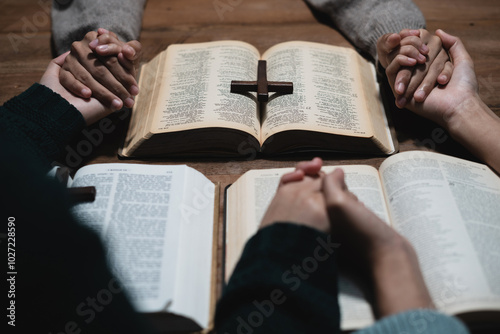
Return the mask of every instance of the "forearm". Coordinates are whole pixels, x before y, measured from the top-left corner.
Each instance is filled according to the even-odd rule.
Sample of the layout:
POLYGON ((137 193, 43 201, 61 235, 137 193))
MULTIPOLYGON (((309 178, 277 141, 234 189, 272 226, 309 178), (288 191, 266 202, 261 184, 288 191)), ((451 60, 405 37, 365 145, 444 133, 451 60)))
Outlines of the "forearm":
POLYGON ((308 3, 315 9, 326 14, 340 31, 360 50, 371 55, 373 59, 377 60, 377 52, 376 47, 378 38, 387 33, 397 33, 404 29, 416 29, 425 28, 425 19, 423 15, 416 5, 410 0, 354 0, 350 1, 338 0, 304 0, 308 3))
POLYGON ((372 272, 375 297, 375 306, 376 312, 379 317, 384 317, 413 309, 424 308, 433 308, 433 304, 427 289, 421 272, 416 254, 409 242, 400 236, 390 244, 382 246, 379 250, 374 252, 372 272))
POLYGON ((500 173, 500 118, 494 113, 490 109, 477 95, 466 100, 458 106, 450 119, 447 120, 447 128, 453 138, 459 142, 471 152, 495 170, 500 173))
POLYGON ((330 243, 326 235, 310 228, 293 224, 274 224, 259 231, 248 243, 217 306, 215 326, 218 333, 237 333, 243 327, 246 332, 260 333, 339 332, 339 309, 337 299, 337 278, 334 254, 334 245, 330 243))
POLYGON ((4 144, 14 146, 22 149, 24 154, 33 157, 48 167, 50 163, 58 158, 71 138, 85 126, 85 121, 79 111, 59 95, 43 85, 35 84, 26 91, 6 102, 0 109, 0 130, 4 144))
POLYGON ((138 39, 140 31, 143 11, 146 0, 74 0, 64 5, 59 5, 57 1, 53 1, 52 16, 52 29, 53 37, 57 53, 61 54, 69 50, 73 41, 81 40, 89 30, 96 30, 101 27, 112 31, 117 34, 122 41, 127 41, 138 39))

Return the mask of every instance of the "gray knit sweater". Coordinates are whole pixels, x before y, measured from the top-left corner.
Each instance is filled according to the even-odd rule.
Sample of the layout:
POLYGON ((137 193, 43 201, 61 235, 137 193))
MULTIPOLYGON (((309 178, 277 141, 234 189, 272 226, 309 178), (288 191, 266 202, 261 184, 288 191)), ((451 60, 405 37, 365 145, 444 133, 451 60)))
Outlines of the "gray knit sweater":
POLYGON ((57 54, 61 54, 69 50, 73 41, 77 41, 82 39, 88 31, 96 30, 99 28, 105 28, 114 32, 118 35, 121 40, 128 41, 138 39, 141 27, 143 10, 146 0, 54 0, 52 10, 52 34, 57 54))
MULTIPOLYGON (((376 60, 376 42, 381 35, 391 32, 398 32, 405 28, 417 29, 425 27, 425 20, 421 12, 411 0, 305 0, 312 8, 327 15, 332 21, 340 32, 349 39, 358 50, 367 54, 376 60)), ((52 12, 52 23, 53 37, 58 54, 68 51, 73 41, 82 39, 86 32, 102 27, 109 29, 117 33, 121 39, 127 41, 138 38, 140 31, 143 10, 146 0, 55 0, 52 12)))

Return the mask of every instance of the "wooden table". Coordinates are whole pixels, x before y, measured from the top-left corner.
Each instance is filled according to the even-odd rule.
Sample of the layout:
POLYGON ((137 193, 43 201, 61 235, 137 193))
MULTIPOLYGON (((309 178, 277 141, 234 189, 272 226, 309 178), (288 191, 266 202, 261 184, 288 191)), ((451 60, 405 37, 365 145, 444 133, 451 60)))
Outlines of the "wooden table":
MULTIPOLYGON (((291 40, 305 40, 344 46, 351 46, 341 34, 330 27, 317 22, 302 0, 252 0, 232 1, 234 10, 218 15, 211 0, 149 0, 145 9, 141 37, 144 53, 143 59, 147 61, 173 43, 185 43, 232 39, 240 40, 251 43, 262 52, 276 43, 291 40)), ((461 37, 475 61, 481 97, 500 116, 500 31, 500 8, 498 0, 441 0, 415 0, 427 19, 428 29, 432 31, 440 27, 450 33, 461 37)), ((23 91, 40 78, 52 56, 50 49, 50 21, 47 11, 50 0, 7 0, 0 3, 0 104, 23 91), (13 34, 25 37, 26 43, 20 43, 16 53, 11 42, 13 34), (22 31, 26 21, 35 22, 36 31, 22 31)), ((401 150, 427 149, 463 158, 475 159, 450 138, 441 143, 436 142, 431 136, 438 126, 407 111, 391 110, 401 150)), ((200 171, 210 179, 221 184, 221 191, 246 171, 259 168, 290 167, 300 160, 311 156, 298 156, 293 159, 265 159, 232 161, 207 159, 182 161, 162 159, 148 160, 126 160, 131 163, 162 164, 186 164, 200 171)), ((96 146, 82 164, 119 162, 116 152, 126 130, 124 121, 112 116, 117 129, 104 137, 103 144, 96 146)), ((366 164, 378 167, 384 158, 361 155, 336 154, 323 156, 326 165, 366 164)))

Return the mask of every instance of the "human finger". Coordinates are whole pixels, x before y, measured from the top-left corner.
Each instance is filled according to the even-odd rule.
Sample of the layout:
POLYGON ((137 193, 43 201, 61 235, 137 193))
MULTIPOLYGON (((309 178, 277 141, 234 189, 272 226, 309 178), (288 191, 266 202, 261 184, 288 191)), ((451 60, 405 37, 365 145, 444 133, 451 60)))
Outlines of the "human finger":
POLYGON ((126 58, 134 62, 140 59, 140 58, 142 51, 142 45, 139 41, 135 40, 133 40, 126 43, 123 48, 123 52, 126 58))
POLYGON ((321 169, 323 162, 321 158, 317 157, 316 157, 311 160, 312 161, 307 161, 299 162, 296 167, 296 170, 302 170, 305 175, 317 175, 321 169))
POLYGON ((448 63, 448 55, 443 48, 430 66, 428 71, 421 83, 414 94, 415 101, 420 103, 423 102, 428 95, 436 85, 438 77, 444 69, 447 61, 448 63))
POLYGON ((301 170, 296 170, 292 172, 285 174, 281 177, 279 187, 288 183, 302 181, 305 175, 303 171, 301 170))
MULTIPOLYGON (((127 91, 127 92, 133 96, 137 95, 139 90, 137 84, 137 82, 133 74, 126 69, 122 67, 117 57, 99 57, 100 62, 104 64, 105 66, 114 77, 127 91)), ((127 107, 131 107, 133 104, 133 102, 131 106, 127 105, 127 107)), ((129 95, 128 98, 132 98, 129 95)))
POLYGON ((119 39, 117 35, 113 32, 107 29, 103 28, 99 28, 97 31, 98 35, 108 34, 116 38, 117 39, 119 39))
MULTIPOLYGON (((404 94, 404 98, 408 101, 412 99, 419 86, 421 85, 432 66, 431 66, 434 62, 442 50, 442 45, 441 41, 439 37, 434 35, 431 40, 428 44, 430 50, 427 56, 428 58, 425 64, 421 64, 416 66, 413 73, 409 84, 408 85, 404 94)), ((430 78, 436 79, 439 73, 435 75, 431 73, 432 74, 430 78)))
MULTIPOLYGON (((91 51, 85 43, 77 42, 72 44, 71 53, 74 57, 85 69, 86 73, 79 73, 82 77, 82 82, 94 92, 95 91, 105 100, 97 99, 103 103, 109 103, 116 97, 122 100, 126 107, 132 107, 134 103, 132 96, 133 91, 132 86, 136 86, 135 78, 131 74, 127 74, 125 70, 121 67, 115 57, 103 57, 100 59, 91 51), (103 93, 103 87, 115 96, 103 93), (93 80, 87 77, 89 73, 93 80), (100 85, 95 85, 97 81, 100 85)), ((78 67, 73 61, 72 67, 78 67)), ((73 73, 73 74, 79 81, 79 77, 73 73)))
POLYGON ((403 94, 406 89, 408 83, 413 71, 412 67, 416 65, 416 60, 402 55, 398 55, 389 65, 386 69, 386 74, 393 93, 396 97, 403 94))
POLYGON ((406 46, 411 46, 418 50, 421 54, 426 55, 429 53, 429 48, 427 44, 426 45, 426 41, 419 37, 415 36, 408 36, 410 37, 403 38, 400 43, 401 47, 406 46))
POLYGON ((68 57, 64 63, 63 68, 71 72, 74 77, 92 91, 92 95, 105 106, 114 110, 120 109, 123 105, 120 95, 124 93, 115 94, 116 89, 115 86, 121 86, 112 75, 109 75, 113 78, 108 78, 107 84, 103 85, 100 82, 103 81, 107 81, 102 79, 105 75, 103 68, 107 70, 104 65, 100 64, 98 60, 91 54, 89 56, 90 59, 86 59, 82 64, 82 60, 78 56, 78 52, 73 52, 74 57, 68 57), (102 81, 97 80, 100 76, 102 81))
POLYGON ((401 38, 402 39, 406 37, 413 36, 420 36, 421 33, 420 30, 416 29, 404 29, 400 31, 399 34, 401 38))
POLYGON ((385 68, 389 65, 390 61, 388 58, 391 53, 392 53, 394 49, 398 47, 401 40, 400 35, 395 33, 391 34, 390 33, 382 35, 377 42, 377 51, 380 64, 385 68))
POLYGON ((452 61, 447 61, 444 68, 438 77, 438 79, 437 80, 440 85, 445 85, 450 81, 453 71, 454 66, 453 65, 451 62, 452 61))
POLYGON ((92 90, 75 78, 75 76, 70 72, 62 68, 59 73, 59 80, 62 86, 70 92, 76 96, 86 99, 90 98, 92 95, 92 90))
POLYGON ((119 41, 119 39, 109 34, 104 34, 99 36, 89 44, 89 47, 100 56, 114 56, 118 55, 118 53, 122 52, 122 49, 125 44, 124 42, 119 41))

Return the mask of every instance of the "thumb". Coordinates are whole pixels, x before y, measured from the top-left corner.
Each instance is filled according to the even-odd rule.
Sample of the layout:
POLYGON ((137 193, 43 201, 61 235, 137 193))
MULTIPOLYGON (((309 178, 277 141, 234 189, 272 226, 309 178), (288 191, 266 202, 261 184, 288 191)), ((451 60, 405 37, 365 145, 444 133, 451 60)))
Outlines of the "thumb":
POLYGON ((49 66, 53 63, 54 63, 60 67, 62 67, 67 56, 69 55, 70 51, 68 51, 64 53, 52 60, 49 66))
POLYGON ((48 66, 41 79, 40 82, 41 83, 45 84, 45 82, 52 80, 48 78, 59 77, 60 70, 67 56, 70 52, 70 51, 67 52, 63 54, 62 54, 49 62, 48 66))
POLYGON ((327 206, 338 206, 344 202, 345 200, 347 190, 347 186, 344 179, 344 173, 342 169, 338 168, 331 173, 325 176, 323 180, 322 188, 327 206))
POLYGON ((122 48, 122 52, 128 60, 135 62, 139 59, 140 59, 142 47, 141 43, 135 40, 134 40, 127 42, 125 46, 122 48))
POLYGON ((444 47, 449 53, 452 59, 455 66, 464 61, 472 65, 472 60, 463 43, 458 37, 448 34, 439 28, 436 33, 441 39, 444 47))
POLYGON ((380 37, 377 43, 378 58, 382 66, 385 68, 389 65, 390 60, 388 58, 389 54, 400 44, 401 40, 401 35, 394 33, 388 33, 380 37))

